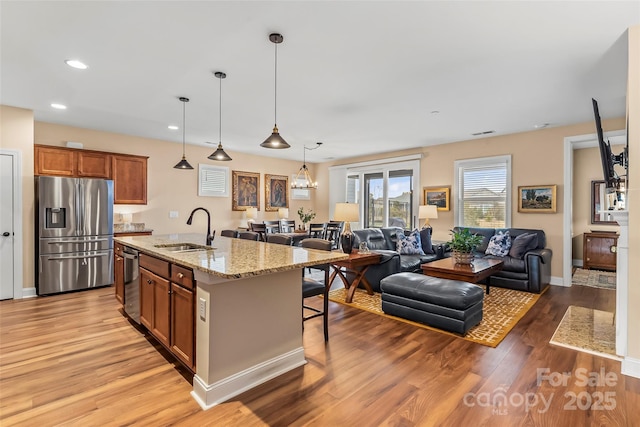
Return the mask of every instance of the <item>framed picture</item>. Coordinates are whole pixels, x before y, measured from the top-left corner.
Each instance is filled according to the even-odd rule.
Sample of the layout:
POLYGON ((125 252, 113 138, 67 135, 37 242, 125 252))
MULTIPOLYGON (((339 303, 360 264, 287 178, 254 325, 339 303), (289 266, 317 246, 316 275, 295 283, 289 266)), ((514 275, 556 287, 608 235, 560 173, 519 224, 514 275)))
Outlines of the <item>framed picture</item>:
POLYGON ((617 202, 616 193, 608 193, 606 190, 606 185, 604 180, 595 180, 591 182, 591 224, 601 224, 618 225, 617 221, 615 221, 611 215, 604 211, 614 210, 617 202))
POLYGON ((450 187, 424 187, 424 203, 427 205, 433 205, 437 206, 438 211, 450 211, 450 187))
POLYGON ((288 208, 288 191, 289 187, 288 182, 288 177, 286 176, 265 174, 265 196, 266 202, 265 207, 265 211, 278 211, 279 208, 288 208))
POLYGON ((537 186, 518 186, 518 212, 529 213, 556 213, 556 185, 541 185, 537 186))
POLYGON ((260 182, 260 174, 258 173, 235 171, 232 171, 232 211, 244 211, 249 207, 254 207, 260 210, 260 198, 259 194, 260 182))

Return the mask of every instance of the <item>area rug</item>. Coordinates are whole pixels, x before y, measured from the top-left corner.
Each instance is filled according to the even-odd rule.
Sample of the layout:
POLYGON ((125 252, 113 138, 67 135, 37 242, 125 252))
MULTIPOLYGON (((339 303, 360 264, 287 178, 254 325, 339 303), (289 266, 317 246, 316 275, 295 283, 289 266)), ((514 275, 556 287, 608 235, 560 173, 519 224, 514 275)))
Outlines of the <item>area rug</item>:
POLYGON ((581 268, 577 268, 572 277, 572 284, 577 285, 608 289, 616 289, 616 273, 604 271, 583 269, 581 268))
POLYGON ((479 324, 471 329, 463 336, 425 325, 421 323, 386 314, 381 309, 381 294, 368 295, 365 290, 357 289, 351 304, 345 302, 346 291, 343 287, 330 291, 329 298, 332 301, 407 323, 423 328, 440 332, 490 347, 496 347, 507 335, 517 323, 537 301, 541 294, 536 294, 495 287, 491 287, 489 296, 485 294, 483 309, 483 319, 479 324))
POLYGON ((613 313, 576 306, 569 306, 567 310, 550 341, 551 344, 616 360, 620 360, 615 351, 615 322, 613 313))

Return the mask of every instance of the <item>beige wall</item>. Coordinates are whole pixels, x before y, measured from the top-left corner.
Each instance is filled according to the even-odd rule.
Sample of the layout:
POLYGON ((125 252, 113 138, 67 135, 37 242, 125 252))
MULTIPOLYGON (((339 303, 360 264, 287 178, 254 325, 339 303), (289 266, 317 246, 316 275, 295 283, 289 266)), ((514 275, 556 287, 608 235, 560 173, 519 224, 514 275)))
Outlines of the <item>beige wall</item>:
POLYGON ((34 287, 34 266, 33 262, 35 254, 33 245, 34 237, 33 211, 34 201, 33 158, 33 111, 12 107, 0 106, 0 147, 21 152, 22 166, 22 209, 23 223, 22 227, 23 257, 23 281, 24 287, 34 287))
MULTIPOLYGON (((563 150, 565 137, 596 133, 593 122, 576 125, 544 129, 535 131, 485 138, 427 147, 420 149, 389 153, 385 155, 366 156, 322 164, 318 174, 320 188, 328 188, 328 175, 322 171, 325 167, 417 153, 422 153, 421 170, 421 186, 452 186, 451 210, 447 212, 439 212, 439 219, 429 220, 434 230, 434 240, 450 240, 449 231, 454 225, 454 213, 455 195, 453 190, 454 174, 454 161, 458 160, 512 154, 512 194, 516 195, 518 186, 557 184, 557 212, 544 214, 518 213, 515 200, 512 207, 512 227, 525 228, 535 228, 544 230, 547 238, 547 246, 553 251, 551 275, 557 277, 562 277, 563 248, 563 178, 563 150)), ((624 129, 624 119, 603 120, 604 132, 624 129)), ((318 191, 318 208, 328 208, 328 194, 324 191, 318 191)))
MULTIPOLYGON (((583 260, 583 234, 592 230, 619 231, 619 226, 606 224, 591 224, 591 189, 593 180, 602 180, 603 176, 599 148, 574 149, 573 188, 572 230, 573 234, 572 243, 573 260, 583 260)), ((622 145, 611 146, 613 154, 619 154, 625 146, 622 145)), ((621 172, 616 165, 616 171, 621 172)))
POLYGON ((636 326, 640 324, 640 312, 637 308, 640 303, 640 288, 639 284, 640 270, 640 247, 640 202, 640 25, 629 28, 629 52, 628 59, 629 63, 627 97, 627 115, 629 119, 628 135, 629 139, 629 178, 628 199, 629 221, 629 267, 628 322, 629 327, 628 344, 628 355, 636 360, 636 364, 640 363, 640 338, 636 326))

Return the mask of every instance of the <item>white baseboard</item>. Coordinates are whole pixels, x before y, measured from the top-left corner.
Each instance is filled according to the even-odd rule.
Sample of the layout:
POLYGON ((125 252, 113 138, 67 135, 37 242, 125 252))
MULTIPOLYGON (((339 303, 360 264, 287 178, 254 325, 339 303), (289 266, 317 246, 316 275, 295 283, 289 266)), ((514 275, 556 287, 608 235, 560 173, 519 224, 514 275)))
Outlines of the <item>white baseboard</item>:
POLYGON ((564 285, 563 281, 564 282, 562 277, 551 276, 550 281, 550 285, 561 286, 566 287, 570 287, 565 285, 564 285))
POLYGON ((22 293, 22 298, 27 298, 36 297, 37 295, 36 289, 35 287, 31 287, 29 288, 23 288, 22 293))
POLYGON ((622 360, 621 367, 621 374, 637 378, 640 378, 640 359, 631 358, 627 356, 622 360))
POLYGON ((193 379, 193 387, 192 396, 205 411, 212 407, 267 381, 305 364, 304 349, 300 347, 296 349, 266 361, 211 384, 207 384, 196 374, 193 379))

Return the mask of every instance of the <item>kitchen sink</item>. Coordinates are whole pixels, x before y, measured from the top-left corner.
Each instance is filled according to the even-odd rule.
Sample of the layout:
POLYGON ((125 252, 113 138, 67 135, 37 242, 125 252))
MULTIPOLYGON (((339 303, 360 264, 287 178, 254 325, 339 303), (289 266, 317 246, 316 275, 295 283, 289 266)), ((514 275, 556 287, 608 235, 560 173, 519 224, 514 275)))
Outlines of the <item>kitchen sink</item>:
POLYGON ((171 252, 183 252, 204 251, 216 249, 210 246, 207 246, 190 243, 177 243, 173 244, 154 245, 158 248, 164 249, 171 252))

